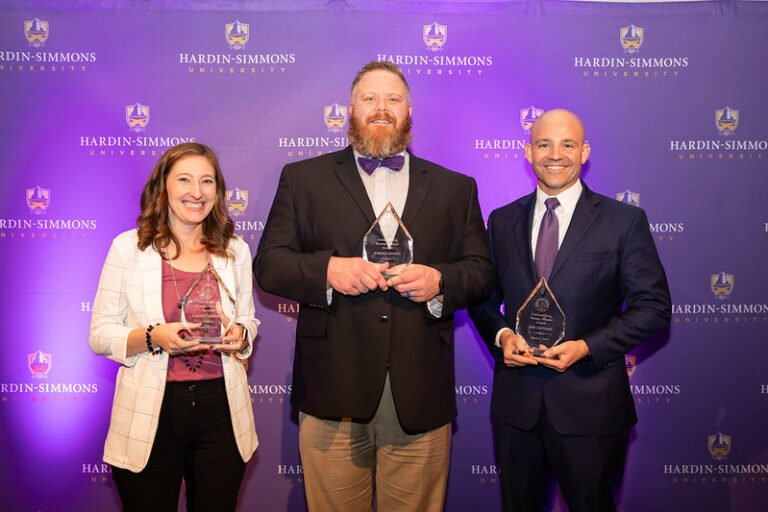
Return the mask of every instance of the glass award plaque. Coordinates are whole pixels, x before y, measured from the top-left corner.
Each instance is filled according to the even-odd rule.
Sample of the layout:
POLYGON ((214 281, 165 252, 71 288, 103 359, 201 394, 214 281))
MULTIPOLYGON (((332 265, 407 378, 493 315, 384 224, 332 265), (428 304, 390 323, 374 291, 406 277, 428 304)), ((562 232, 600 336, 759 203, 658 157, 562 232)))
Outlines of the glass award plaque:
POLYGON ((541 356, 546 349, 558 344, 565 337, 565 315, 548 285, 546 278, 542 277, 521 307, 517 310, 515 331, 528 345, 530 355, 541 356))
POLYGON ((223 326, 215 305, 221 299, 230 302, 233 311, 237 311, 234 298, 210 262, 203 271, 196 277, 180 303, 180 320, 192 335, 187 340, 210 344, 221 344, 223 334, 227 332, 233 324, 235 315, 232 315, 227 325, 223 326), (188 322, 200 324, 198 328, 193 329, 187 326, 188 322))
POLYGON ((363 238, 363 259, 375 263, 389 263, 389 267, 383 273, 384 277, 389 278, 402 272, 408 264, 413 263, 413 239, 390 202, 388 203, 363 238))

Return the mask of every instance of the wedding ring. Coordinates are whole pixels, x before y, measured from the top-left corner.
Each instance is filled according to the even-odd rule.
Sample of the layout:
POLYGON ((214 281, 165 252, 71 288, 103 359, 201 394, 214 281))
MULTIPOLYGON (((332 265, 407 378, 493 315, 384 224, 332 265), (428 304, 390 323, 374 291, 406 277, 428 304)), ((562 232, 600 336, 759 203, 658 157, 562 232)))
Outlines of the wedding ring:
POLYGON ((406 291, 405 294, 405 298, 410 298, 411 296, 411 295, 410 291, 406 291))

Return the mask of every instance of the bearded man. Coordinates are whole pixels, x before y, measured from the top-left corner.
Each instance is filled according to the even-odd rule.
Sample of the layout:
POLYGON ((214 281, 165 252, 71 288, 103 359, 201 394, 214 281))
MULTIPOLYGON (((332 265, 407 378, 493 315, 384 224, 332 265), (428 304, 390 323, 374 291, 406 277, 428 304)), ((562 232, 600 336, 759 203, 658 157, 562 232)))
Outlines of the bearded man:
POLYGON ((408 153, 412 111, 409 88, 400 70, 389 62, 370 62, 358 72, 351 86, 349 148, 285 166, 254 262, 254 273, 262 290, 299 302, 291 402, 299 411, 299 444, 309 511, 371 511, 374 502, 378 511, 442 511, 450 456, 451 421, 456 415, 453 334, 454 312, 484 299, 493 288, 494 274, 474 180, 408 153), (363 237, 390 202, 413 239, 413 261, 395 276, 382 274, 389 265, 363 259, 363 237))

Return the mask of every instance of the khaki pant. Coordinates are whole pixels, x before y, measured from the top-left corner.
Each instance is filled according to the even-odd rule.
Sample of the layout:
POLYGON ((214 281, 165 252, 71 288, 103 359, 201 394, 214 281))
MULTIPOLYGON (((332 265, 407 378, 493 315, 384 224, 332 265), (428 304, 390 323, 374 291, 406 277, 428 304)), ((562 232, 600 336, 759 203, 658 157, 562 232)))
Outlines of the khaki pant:
POLYGON ((373 419, 368 422, 360 422, 345 418, 340 421, 324 420, 301 412, 299 419, 300 428, 299 443, 309 512, 358 512, 371 511, 375 493, 376 512, 438 512, 443 510, 450 455, 451 423, 427 432, 413 435, 406 434, 400 427, 387 374, 383 395, 373 419))

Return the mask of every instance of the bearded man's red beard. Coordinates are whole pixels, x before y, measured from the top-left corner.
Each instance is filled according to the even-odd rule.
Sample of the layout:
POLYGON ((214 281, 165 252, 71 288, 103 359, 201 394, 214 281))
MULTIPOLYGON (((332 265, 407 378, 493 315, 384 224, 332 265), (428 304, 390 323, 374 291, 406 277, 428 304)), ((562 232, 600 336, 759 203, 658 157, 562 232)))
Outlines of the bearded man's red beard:
POLYGON ((387 111, 370 114, 364 122, 360 122, 355 116, 351 117, 348 132, 348 139, 355 151, 362 155, 374 158, 384 158, 405 151, 412 140, 411 131, 412 125, 410 115, 398 126, 394 117, 387 111), (376 125, 371 122, 382 119, 390 121, 391 125, 376 125))

